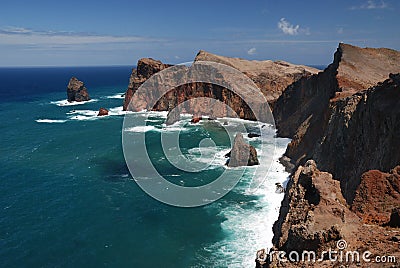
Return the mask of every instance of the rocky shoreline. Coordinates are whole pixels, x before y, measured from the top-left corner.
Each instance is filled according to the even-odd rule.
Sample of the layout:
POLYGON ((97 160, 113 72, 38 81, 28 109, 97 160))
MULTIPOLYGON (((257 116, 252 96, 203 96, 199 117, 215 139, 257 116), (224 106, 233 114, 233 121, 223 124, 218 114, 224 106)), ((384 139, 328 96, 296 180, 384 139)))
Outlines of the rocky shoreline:
MULTIPOLYGON (((273 252, 278 251, 287 253, 294 252, 313 251, 318 255, 328 250, 337 248, 338 242, 345 241, 347 249, 371 252, 371 258, 378 256, 396 256, 397 263, 368 263, 368 267, 399 267, 400 255, 400 224, 399 220, 400 202, 400 92, 400 51, 383 48, 362 48, 340 43, 335 53, 333 62, 323 71, 300 65, 295 65, 280 61, 253 61, 224 57, 201 51, 197 55, 195 61, 211 61, 228 65, 247 75, 261 90, 273 111, 278 136, 292 139, 281 161, 292 174, 287 185, 278 218, 274 225, 273 252)), ((192 98, 205 97, 217 99, 231 107, 241 118, 254 120, 254 116, 248 106, 236 95, 221 86, 204 83, 195 83, 182 85, 167 93, 152 107, 146 106, 150 102, 145 95, 136 99, 132 106, 131 100, 140 86, 154 74, 172 66, 152 59, 141 59, 132 73, 122 109, 136 111, 142 109, 170 111, 181 103, 192 98)), ((348 267, 365 266, 360 260, 333 263, 325 258, 317 263, 282 262, 273 257, 271 267, 335 267, 343 264, 348 267)), ((194 106, 189 108, 199 119, 204 114, 194 106)), ((156 91, 150 95, 157 95, 156 91)))
MULTIPOLYGON (((372 259, 377 256, 396 256, 397 263, 368 263, 368 267, 398 267, 400 258, 399 229, 400 223, 396 220, 400 206, 400 154, 398 149, 400 140, 400 52, 388 49, 359 48, 341 43, 335 53, 334 62, 322 72, 308 78, 301 79, 288 87, 277 101, 273 111, 279 135, 292 138, 292 142, 288 145, 283 162, 292 170, 292 175, 287 187, 280 211, 279 218, 274 225, 273 250, 283 251, 288 254, 293 251, 300 253, 311 250, 320 253, 325 250, 336 249, 336 243, 340 240, 346 241, 347 250, 370 251, 372 259)), ((307 267, 330 267, 343 264, 353 267, 367 265, 361 261, 337 262, 326 260, 318 263, 301 263, 307 267)), ((271 267, 298 267, 299 263, 283 262, 274 259, 271 267)))

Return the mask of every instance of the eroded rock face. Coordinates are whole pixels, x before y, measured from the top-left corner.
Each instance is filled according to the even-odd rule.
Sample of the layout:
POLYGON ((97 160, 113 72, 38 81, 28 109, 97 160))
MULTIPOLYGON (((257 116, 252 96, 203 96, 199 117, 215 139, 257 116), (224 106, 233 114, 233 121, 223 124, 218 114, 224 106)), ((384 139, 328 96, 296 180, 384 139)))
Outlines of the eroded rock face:
POLYGON ((292 251, 302 252, 304 250, 312 250, 316 252, 320 252, 330 246, 334 248, 335 241, 341 239, 345 234, 342 227, 350 221, 359 221, 357 217, 346 208, 346 203, 340 191, 339 182, 332 179, 332 175, 318 170, 314 161, 309 159, 304 166, 300 166, 288 184, 284 199, 281 206, 279 219, 275 223, 273 228, 274 232, 273 244, 279 249, 289 252, 292 251))
POLYGON ((86 88, 83 82, 74 77, 72 77, 69 82, 67 88, 67 96, 68 102, 70 102, 77 101, 77 102, 90 100, 90 98, 86 88))
POLYGON ((125 94, 123 105, 123 110, 128 110, 128 106, 131 99, 133 95, 140 86, 149 78, 154 74, 172 65, 164 64, 160 61, 149 58, 141 58, 137 64, 137 68, 132 70, 132 73, 130 77, 128 88, 125 94))
POLYGON ((378 170, 370 170, 361 175, 361 181, 356 191, 355 197, 351 207, 352 212, 353 211, 362 218, 364 223, 369 224, 374 224, 383 225, 388 224, 391 218, 392 211, 400 207, 400 166, 397 166, 388 173, 385 173, 378 170))
POLYGON ((108 115, 109 111, 105 108, 100 108, 98 112, 97 116, 103 116, 108 115))
MULTIPOLYGON (((141 59, 138 63, 138 68, 132 72, 128 88, 126 92, 123 106, 124 110, 131 110, 135 111, 145 109, 164 111, 169 111, 184 102, 191 99, 203 97, 215 99, 227 104, 238 117, 246 119, 255 120, 255 116, 246 103, 238 95, 227 89, 221 86, 225 84, 224 74, 214 73, 214 78, 220 85, 209 84, 200 82, 183 85, 171 90, 162 97, 158 89, 150 89, 146 96, 136 96, 133 103, 129 104, 138 88, 152 75, 171 66, 152 59, 141 59), (153 98, 159 99, 154 107, 147 106, 153 98)), ((286 86, 302 77, 317 73, 317 69, 283 62, 261 61, 250 61, 219 56, 202 51, 200 51, 194 61, 210 61, 227 64, 237 69, 252 79, 260 88, 266 99, 271 105, 277 98, 286 86)), ((230 111, 225 108, 214 108, 207 107, 207 109, 196 104, 187 103, 182 107, 181 111, 200 115, 209 116, 213 118, 227 116, 233 116, 230 111)), ((259 100, 259 98, 253 98, 253 102, 260 102, 255 104, 255 109, 262 114, 266 114, 266 108, 261 106, 263 100, 259 100)), ((178 80, 182 77, 176 77, 178 80)))
POLYGON ((319 72, 319 70, 308 66, 292 64, 284 61, 276 61, 266 60, 262 61, 252 60, 253 61, 237 58, 225 57, 200 50, 195 59, 195 61, 209 61, 224 64, 233 67, 251 78, 260 89, 268 101, 272 105, 281 94, 284 89, 289 85, 303 77, 308 77, 319 72))
MULTIPOLYGON (((383 253, 399 257, 397 237, 398 231, 391 229, 396 226, 398 209, 393 209, 391 213, 386 210, 385 218, 390 214, 390 221, 384 225, 388 227, 370 224, 365 224, 364 216, 368 215, 368 207, 361 213, 353 208, 350 210, 341 192, 340 183, 334 179, 330 173, 319 171, 314 160, 308 160, 304 166, 299 166, 288 183, 278 218, 273 227, 274 235, 273 240, 274 250, 284 251, 287 255, 294 250, 300 254, 304 251, 314 251, 319 259, 323 250, 337 250, 337 240, 345 240, 347 244, 346 250, 357 251, 361 254, 367 250, 375 256, 383 253)), ((336 267, 336 265, 344 264, 357 267, 357 262, 342 263, 327 261, 318 261, 314 267, 336 267)), ((279 262, 275 256, 272 263, 272 267, 300 267, 302 263, 279 262)), ((393 267, 391 263, 381 264, 368 263, 368 267, 393 267)), ((384 172, 382 176, 391 176, 384 172)), ((382 201, 385 195, 381 193, 382 201)), ((365 263, 361 262, 362 268, 365 263)))
MULTIPOLYGON (((363 251, 368 250, 377 255, 384 253, 400 257, 396 235, 398 231, 391 228, 397 228, 399 201, 399 174, 400 154, 398 153, 400 132, 400 52, 388 49, 363 49, 341 43, 334 56, 334 62, 321 73, 301 79, 288 87, 278 100, 273 111, 278 129, 278 135, 293 138, 281 161, 293 170, 292 176, 287 186, 278 221, 274 225, 274 247, 279 250, 290 251, 315 250, 319 252, 330 247, 335 249, 334 240, 346 239, 349 249, 363 251)), ((299 263, 284 263, 274 262, 275 267, 298 267, 299 263)), ((332 262, 320 262, 317 267, 332 267, 332 262)), ((367 267, 391 267, 392 264, 371 264, 367 267)))
POLYGON ((362 173, 371 169, 377 169, 387 172, 396 165, 400 163, 400 155, 395 148, 400 147, 400 139, 396 138, 400 136, 400 103, 399 74, 390 75, 390 72, 400 72, 400 52, 387 49, 363 49, 348 45, 340 44, 334 58, 334 62, 321 73, 307 78, 303 78, 288 87, 278 100, 273 112, 278 130, 278 135, 292 138, 285 155, 295 167, 304 163, 308 159, 315 159, 320 169, 332 173, 335 179, 341 180, 342 190, 348 203, 351 204, 362 173))
POLYGON ((247 166, 259 165, 259 162, 257 156, 257 152, 255 148, 251 145, 247 144, 244 139, 242 134, 238 133, 235 137, 234 142, 232 149, 226 156, 229 157, 229 161, 227 165, 230 167, 247 166))

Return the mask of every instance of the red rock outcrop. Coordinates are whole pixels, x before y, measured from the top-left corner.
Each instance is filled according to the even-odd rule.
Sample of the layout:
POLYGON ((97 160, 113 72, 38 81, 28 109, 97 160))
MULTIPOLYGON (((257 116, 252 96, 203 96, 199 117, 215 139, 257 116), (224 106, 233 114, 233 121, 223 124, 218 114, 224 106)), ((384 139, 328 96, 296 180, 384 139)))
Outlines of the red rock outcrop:
POLYGON ((202 116, 201 115, 199 116, 193 116, 191 120, 191 123, 195 124, 200 122, 201 119, 202 121, 202 116))
POLYGON ((108 115, 109 111, 105 108, 100 108, 98 112, 97 116, 103 116, 108 115))
POLYGON ((77 101, 77 102, 90 100, 90 98, 86 88, 83 82, 74 77, 72 77, 69 82, 67 88, 67 98, 68 102, 70 102, 77 101))
MULTIPOLYGON (((253 120, 255 119, 254 115, 242 98, 233 92, 221 86, 225 83, 223 74, 215 73, 215 79, 221 81, 220 85, 199 82, 182 85, 168 92, 162 98, 156 90, 149 91, 147 96, 138 97, 133 104, 129 105, 132 97, 140 86, 152 75, 171 66, 152 59, 139 59, 137 69, 132 72, 128 88, 126 92, 123 106, 124 110, 134 110, 147 109, 163 111, 169 111, 185 101, 196 98, 203 97, 216 99, 226 104, 241 118, 253 120), (155 96, 160 98, 154 107, 148 107, 148 105, 155 96)), ((259 86, 267 101, 271 104, 275 101, 285 87, 295 81, 301 78, 318 72, 318 70, 313 68, 284 62, 260 61, 249 61, 240 59, 218 56, 201 50, 196 57, 195 61, 210 61, 225 64, 235 68, 248 76, 259 86)), ((225 109, 217 109, 211 110, 195 106, 189 107, 190 103, 186 104, 185 111, 184 111, 213 117, 230 116, 230 113, 225 109)), ((253 101, 261 101, 256 98, 253 101)))
POLYGON ((362 174, 360 184, 357 189, 354 200, 350 209, 363 219, 363 222, 367 224, 373 224, 384 225, 389 223, 392 212, 395 209, 400 208, 400 166, 396 166, 390 173, 385 173, 378 170, 371 170, 362 174))

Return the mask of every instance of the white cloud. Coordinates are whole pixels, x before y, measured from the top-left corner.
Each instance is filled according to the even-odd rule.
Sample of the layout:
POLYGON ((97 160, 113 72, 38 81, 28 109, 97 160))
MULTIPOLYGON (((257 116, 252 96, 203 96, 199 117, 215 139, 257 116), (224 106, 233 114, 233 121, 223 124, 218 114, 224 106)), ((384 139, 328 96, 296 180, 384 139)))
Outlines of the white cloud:
POLYGON ((343 34, 344 30, 343 27, 341 27, 337 29, 337 33, 339 34, 343 34))
POLYGON ((388 7, 388 6, 383 0, 379 2, 375 2, 374 0, 368 0, 367 2, 359 6, 354 6, 350 7, 351 10, 364 9, 372 10, 373 9, 384 9, 388 7))
POLYGON ((256 48, 252 47, 254 48, 250 48, 247 52, 248 55, 255 55, 256 53, 256 48))
POLYGON ((59 32, 49 31, 37 31, 25 28, 15 27, 0 28, 0 45, 33 45, 37 46, 42 45, 71 45, 94 44, 136 43, 162 41, 162 40, 139 36, 123 36, 101 35, 91 34, 85 33, 69 32, 57 31, 59 32))
POLYGON ((293 35, 297 35, 299 32, 300 26, 298 25, 295 26, 289 23, 285 18, 281 18, 279 22, 278 23, 278 27, 284 34, 293 35))

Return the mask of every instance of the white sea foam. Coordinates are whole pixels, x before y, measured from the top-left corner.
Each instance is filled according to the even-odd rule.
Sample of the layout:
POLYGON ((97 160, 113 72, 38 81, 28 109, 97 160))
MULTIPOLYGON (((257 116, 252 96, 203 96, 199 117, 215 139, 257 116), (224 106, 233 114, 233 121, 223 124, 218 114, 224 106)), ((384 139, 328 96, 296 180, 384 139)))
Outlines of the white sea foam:
POLYGON ((223 146, 216 146, 212 147, 195 147, 188 150, 189 155, 185 155, 189 158, 202 163, 208 163, 211 165, 207 168, 210 169, 218 167, 225 167, 225 164, 227 160, 225 156, 230 150, 230 148, 227 148, 223 146))
POLYGON ((99 111, 91 110, 73 110, 71 111, 66 114, 70 116, 68 118, 71 120, 76 120, 80 121, 95 120, 99 118, 101 118, 97 116, 98 112, 99 111))
POLYGON ((142 116, 149 117, 153 117, 166 118, 168 114, 168 111, 147 111, 145 108, 144 110, 137 112, 133 112, 136 114, 142 116))
POLYGON ((93 110, 73 110, 67 113, 69 115, 73 115, 78 114, 76 115, 92 116, 97 116, 98 112, 99 111, 93 110))
POLYGON ((52 104, 54 104, 58 106, 69 106, 82 105, 88 103, 95 102, 99 101, 97 99, 93 99, 86 101, 82 101, 78 102, 76 101, 70 102, 69 103, 67 99, 64 100, 56 101, 49 102, 52 104))
POLYGON ((65 123, 67 120, 50 119, 38 119, 34 121, 37 121, 35 122, 42 123, 65 123))
POLYGON ((144 121, 149 122, 160 122, 160 119, 147 119, 144 121))
POLYGON ((107 96, 104 98, 111 99, 124 99, 125 97, 124 93, 125 95, 124 91, 123 93, 117 93, 113 95, 107 96))
POLYGON ((220 216, 227 219, 220 225, 226 234, 225 239, 207 246, 201 251, 197 252, 196 257, 203 260, 211 251, 212 256, 208 263, 213 266, 246 267, 254 267, 255 254, 258 249, 271 247, 273 234, 272 229, 273 224, 278 218, 281 201, 284 195, 275 192, 276 188, 275 183, 286 183, 289 174, 285 172, 284 167, 279 163, 278 159, 284 152, 289 139, 276 138, 276 148, 271 167, 263 164, 267 155, 261 155, 259 158, 261 165, 257 167, 262 170, 259 174, 266 174, 269 169, 268 178, 254 191, 249 191, 248 187, 252 178, 251 168, 246 171, 244 180, 239 183, 233 190, 240 195, 257 198, 251 201, 233 202, 222 199, 210 205, 210 209, 218 208, 220 216))
POLYGON ((125 130, 123 131, 130 132, 136 132, 140 133, 150 131, 156 129, 154 126, 147 125, 145 126, 137 126, 123 129, 125 130))
POLYGON ((68 118, 72 120, 84 121, 88 121, 95 120, 99 118, 98 116, 89 116, 79 115, 75 115, 68 118))
POLYGON ((176 126, 170 125, 172 126, 165 126, 162 128, 158 130, 161 132, 179 132, 188 130, 189 129, 183 126, 176 126))
POLYGON ((121 105, 120 107, 110 108, 109 111, 108 115, 102 116, 97 116, 98 114, 98 110, 72 110, 67 113, 68 116, 69 114, 69 119, 76 120, 93 120, 101 118, 105 118, 109 116, 117 116, 124 115, 130 112, 123 111, 123 109, 121 105))
POLYGON ((119 107, 110 108, 109 111, 109 115, 116 116, 124 115, 130 113, 134 113, 130 111, 123 111, 123 106, 117 106, 119 107))

